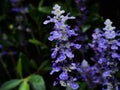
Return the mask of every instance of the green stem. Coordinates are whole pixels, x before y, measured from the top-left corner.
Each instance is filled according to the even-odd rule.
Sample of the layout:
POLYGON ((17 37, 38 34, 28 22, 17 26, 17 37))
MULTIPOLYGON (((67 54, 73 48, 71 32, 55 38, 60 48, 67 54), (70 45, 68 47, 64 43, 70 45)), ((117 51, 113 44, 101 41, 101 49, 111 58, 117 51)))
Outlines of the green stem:
POLYGON ((1 54, 0 56, 0 62, 2 65, 6 73, 10 79, 12 78, 8 70, 7 71, 7 67, 4 61, 3 60, 1 54))

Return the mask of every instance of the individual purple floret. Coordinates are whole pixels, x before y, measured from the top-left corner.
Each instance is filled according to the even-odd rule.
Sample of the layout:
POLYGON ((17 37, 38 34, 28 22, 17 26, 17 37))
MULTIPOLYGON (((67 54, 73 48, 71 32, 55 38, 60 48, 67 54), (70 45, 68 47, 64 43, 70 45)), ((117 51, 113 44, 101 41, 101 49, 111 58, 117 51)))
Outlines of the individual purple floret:
POLYGON ((94 77, 98 80, 93 82, 96 83, 103 85, 103 89, 102 90, 119 90, 114 88, 118 87, 116 85, 118 82, 116 78, 115 79, 115 74, 117 73, 119 69, 118 64, 120 60, 120 53, 119 55, 118 51, 120 48, 120 42, 118 38, 119 37, 119 33, 115 31, 115 27, 112 26, 112 21, 111 23, 110 19, 108 19, 104 22, 105 26, 103 29, 104 30, 96 29, 95 30, 95 31, 92 36, 93 38, 93 39, 92 43, 89 44, 92 49, 93 49, 95 53, 95 57, 91 59, 95 62, 95 65, 90 68, 96 68, 96 71, 91 69, 91 72, 94 72, 94 77), (106 86, 106 89, 105 88, 106 86))
POLYGON ((78 88, 80 86, 76 83, 76 79, 71 75, 72 71, 76 69, 75 65, 74 60, 73 60, 75 56, 74 55, 73 50, 76 49, 80 49, 81 45, 74 42, 69 38, 74 37, 76 37, 78 35, 73 29, 72 30, 70 26, 66 24, 66 21, 70 19, 75 19, 75 17, 71 16, 69 16, 69 12, 67 15, 64 16, 63 14, 66 12, 64 10, 60 10, 61 8, 60 6, 56 4, 53 8, 53 11, 51 12, 54 16, 52 17, 48 16, 49 19, 43 22, 45 23, 43 24, 54 23, 54 29, 51 33, 50 31, 50 37, 49 35, 48 40, 53 41, 57 42, 56 43, 54 48, 52 48, 52 52, 51 56, 53 60, 53 65, 52 69, 53 69, 50 74, 53 74, 55 72, 60 72, 60 74, 58 78, 57 77, 58 82, 56 82, 55 80, 55 86, 58 83, 62 84, 60 85, 63 86, 70 86, 73 90, 74 88, 74 90, 78 88))

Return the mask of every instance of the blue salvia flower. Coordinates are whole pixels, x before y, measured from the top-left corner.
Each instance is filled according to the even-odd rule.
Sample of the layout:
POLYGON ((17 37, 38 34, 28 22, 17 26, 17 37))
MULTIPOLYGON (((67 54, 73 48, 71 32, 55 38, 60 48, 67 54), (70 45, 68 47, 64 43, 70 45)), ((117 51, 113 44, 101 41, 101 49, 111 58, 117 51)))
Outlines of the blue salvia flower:
POLYGON ((53 23, 54 23, 54 29, 51 33, 50 31, 50 37, 49 35, 48 40, 53 41, 57 42, 56 43, 55 47, 53 48, 52 49, 53 52, 52 52, 51 56, 53 60, 52 70, 50 74, 53 74, 55 72, 60 72, 60 74, 58 78, 57 77, 57 81, 55 81, 54 85, 57 85, 55 84, 60 83, 62 87, 63 86, 69 86, 74 89, 76 89, 80 86, 76 83, 77 79, 75 78, 70 74, 73 72, 71 71, 76 69, 76 62, 75 64, 73 58, 75 57, 73 52, 73 48, 76 49, 80 49, 81 45, 79 44, 75 44, 77 43, 72 42, 72 40, 70 40, 71 37, 79 35, 70 27, 70 26, 66 24, 66 21, 70 19, 75 19, 75 17, 71 16, 69 16, 69 12, 66 16, 62 15, 66 12, 64 10, 60 10, 61 8, 60 6, 56 4, 53 8, 53 11, 51 12, 54 16, 52 17, 48 16, 49 20, 44 21, 44 24, 53 23))
POLYGON ((104 85, 102 86, 106 86, 106 89, 103 88, 103 90, 115 90, 115 87, 118 87, 116 86, 114 86, 118 83, 117 79, 115 77, 116 72, 119 70, 118 65, 118 64, 120 60, 120 56, 118 52, 120 48, 119 33, 114 30, 117 29, 113 26, 112 25, 112 21, 111 23, 110 19, 108 19, 104 22, 105 26, 103 29, 104 30, 96 29, 95 30, 95 31, 92 36, 93 38, 93 40, 91 44, 89 44, 90 46, 94 51, 96 55, 94 58, 91 59, 95 62, 95 65, 90 68, 96 68, 96 72, 95 70, 91 70, 91 72, 94 72, 94 77, 96 77, 97 81, 98 82, 94 81, 94 83, 98 83, 104 85), (96 74, 98 75, 95 75, 96 74))

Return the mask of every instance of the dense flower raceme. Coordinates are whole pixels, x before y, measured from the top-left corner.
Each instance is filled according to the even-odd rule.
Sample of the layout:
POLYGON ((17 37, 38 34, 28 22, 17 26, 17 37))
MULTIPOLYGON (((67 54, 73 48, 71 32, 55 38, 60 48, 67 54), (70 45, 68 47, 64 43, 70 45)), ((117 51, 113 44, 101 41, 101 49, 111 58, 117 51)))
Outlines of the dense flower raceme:
POLYGON ((95 57, 91 59, 95 62, 95 64, 92 68, 91 66, 91 72, 93 73, 94 77, 94 78, 93 82, 96 83, 102 84, 102 85, 107 87, 103 87, 103 90, 119 90, 117 86, 118 82, 116 78, 115 79, 115 74, 118 72, 119 68, 118 69, 118 64, 120 60, 120 56, 118 52, 119 48, 120 50, 120 45, 119 36, 120 36, 119 32, 116 32, 115 29, 117 29, 113 26, 112 25, 112 21, 111 23, 110 19, 108 19, 104 22, 105 26, 103 29, 104 30, 96 29, 95 30, 95 31, 92 36, 93 38, 93 39, 92 43, 89 44, 92 49, 93 49, 95 53, 95 57), (107 89, 104 89, 105 88, 107 89))
POLYGON ((105 26, 103 29, 104 30, 96 29, 92 36, 93 38, 92 43, 89 43, 89 46, 94 50, 95 56, 92 58, 90 58, 94 61, 94 65, 92 66, 90 66, 86 60, 82 60, 81 64, 78 62, 74 62, 74 58, 75 56, 73 53, 73 49, 80 49, 81 45, 74 42, 75 40, 73 41, 69 38, 74 36, 78 37, 78 35, 74 30, 70 29, 70 26, 65 23, 68 19, 75 19, 75 17, 69 17, 69 14, 65 15, 67 16, 62 15, 66 12, 64 10, 60 10, 61 7, 56 4, 53 8, 52 14, 54 14, 54 17, 52 17, 48 16, 49 20, 46 20, 43 24, 54 23, 54 31, 51 32, 49 37, 47 38, 51 41, 55 41, 56 43, 55 47, 51 50, 53 51, 51 55, 52 59, 53 59, 53 63, 52 67, 53 69, 50 74, 52 74, 55 72, 59 72, 60 74, 56 81, 55 80, 54 85, 58 84, 59 82, 61 85, 62 86, 69 86, 73 89, 78 89, 79 85, 76 82, 78 78, 80 78, 86 82, 89 86, 93 88, 94 87, 98 84, 104 85, 102 90, 119 90, 119 86, 118 88, 119 82, 115 77, 115 75, 118 71, 119 69, 118 64, 120 60, 120 56, 118 52, 120 45, 119 36, 120 36, 119 32, 117 32, 115 31, 115 27, 112 26, 112 22, 108 19, 104 22, 105 26), (79 75, 77 74, 78 72, 79 74, 79 75))
POLYGON ((73 43, 71 39, 70 41, 70 38, 75 36, 75 38, 78 34, 72 29, 70 29, 70 26, 66 24, 66 21, 70 19, 75 19, 75 17, 71 16, 69 16, 69 12, 66 16, 62 15, 66 12, 64 10, 60 10, 61 8, 60 6, 56 4, 53 8, 53 11, 51 12, 54 16, 52 17, 48 16, 49 20, 44 21, 44 24, 53 23, 54 23, 54 31, 51 32, 49 37, 47 38, 51 41, 55 41, 56 43, 55 47, 51 50, 53 51, 51 55, 51 56, 53 60, 53 69, 50 74, 53 74, 55 72, 60 72, 60 74, 58 78, 57 77, 57 81, 54 82, 54 86, 55 85, 60 82, 61 86, 69 86, 74 89, 76 89, 80 86, 76 83, 77 78, 72 76, 71 74, 73 70, 76 70, 76 63, 74 63, 73 57, 74 59, 73 49, 80 49, 81 45, 74 42, 73 43))

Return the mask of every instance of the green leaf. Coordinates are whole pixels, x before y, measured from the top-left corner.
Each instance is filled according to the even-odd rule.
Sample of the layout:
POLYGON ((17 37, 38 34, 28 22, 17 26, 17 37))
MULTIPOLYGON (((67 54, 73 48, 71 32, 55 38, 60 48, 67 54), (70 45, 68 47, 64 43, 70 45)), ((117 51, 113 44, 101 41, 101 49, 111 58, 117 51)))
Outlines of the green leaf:
POLYGON ((27 73, 25 74, 29 74, 30 70, 30 64, 29 66, 30 61, 27 55, 21 52, 21 56, 20 56, 22 60, 22 67, 23 69, 22 70, 24 74, 27 73))
POLYGON ((13 80, 11 80, 4 83, 0 88, 0 90, 10 90, 18 86, 22 81, 23 80, 15 79, 13 80))
POLYGON ((31 4, 29 4, 30 11, 29 9, 30 16, 35 22, 39 20, 39 15, 38 11, 35 6, 34 6, 31 4))
POLYGON ((82 31, 85 32, 90 29, 91 25, 83 25, 82 27, 82 31))
POLYGON ((51 7, 38 7, 38 11, 42 12, 43 13, 50 14, 52 9, 51 7))
POLYGON ((17 72, 22 79, 22 52, 21 54, 20 52, 19 57, 16 68, 17 72))
POLYGON ((38 7, 41 7, 43 4, 44 0, 40 0, 38 7))
POLYGON ((46 60, 43 62, 42 63, 38 69, 39 70, 43 69, 48 66, 49 62, 49 60, 46 60))
POLYGON ((29 79, 29 80, 32 84, 34 88, 34 90, 46 90, 45 87, 45 83, 43 77, 39 75, 31 75, 29 79))
POLYGON ((46 61, 42 62, 38 69, 38 71, 42 70, 43 71, 50 71, 52 69, 50 65, 50 60, 44 60, 46 61))
POLYGON ((33 61, 31 58, 30 62, 30 66, 31 66, 36 69, 37 69, 37 65, 34 59, 33 61))
MULTIPOLYGON (((17 72, 19 75, 22 78, 22 58, 21 58, 21 55, 19 55, 19 58, 17 63, 17 67, 16 67, 17 72)), ((20 53, 21 54, 21 53, 20 53)))
POLYGON ((30 89, 29 85, 27 81, 25 81, 20 85, 19 90, 30 90, 30 89))
POLYGON ((40 41, 37 41, 39 40, 32 38, 34 39, 29 39, 29 42, 36 45, 41 45, 40 41))
POLYGON ((29 42, 35 45, 39 45, 41 48, 42 49, 46 49, 48 47, 43 43, 41 42, 36 39, 32 38, 33 39, 29 39, 29 42))

